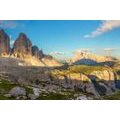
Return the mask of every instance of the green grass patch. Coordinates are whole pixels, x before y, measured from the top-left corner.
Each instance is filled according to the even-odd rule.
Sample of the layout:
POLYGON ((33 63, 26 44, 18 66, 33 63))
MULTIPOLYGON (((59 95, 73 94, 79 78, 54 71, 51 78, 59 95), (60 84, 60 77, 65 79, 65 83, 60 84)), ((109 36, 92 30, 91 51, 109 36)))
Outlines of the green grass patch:
POLYGON ((82 65, 74 65, 72 66, 71 66, 66 69, 61 69, 63 70, 56 69, 51 71, 51 76, 55 77, 56 76, 66 76, 72 73, 82 73, 88 75, 94 71, 101 71, 106 70, 109 68, 102 66, 98 65, 100 66, 96 66, 82 65))
POLYGON ((41 96, 37 99, 42 100, 68 100, 73 98, 73 95, 70 94, 66 95, 61 94, 57 93, 48 93, 46 94, 47 93, 40 95, 41 96))
POLYGON ((80 72, 88 75, 89 74, 94 71, 102 71, 107 69, 109 69, 103 66, 96 66, 82 65, 73 65, 75 66, 71 66, 67 69, 71 72, 77 73, 81 73, 80 72))
POLYGON ((13 87, 17 86, 17 85, 8 81, 3 81, 5 80, 1 81, 0 82, 0 92, 3 91, 7 92, 11 90, 13 87))
MULTIPOLYGON (((65 89, 67 90, 61 90, 61 93, 41 93, 40 97, 37 99, 42 100, 68 100, 75 99, 77 96, 84 95, 86 94, 81 91, 75 90, 77 91, 69 90, 65 89)), ((86 95, 88 95, 87 93, 86 95)))
POLYGON ((8 97, 6 97, 2 95, 0 95, 0 100, 8 100, 8 97))
POLYGON ((0 100, 15 100, 15 98, 13 97, 7 97, 1 94, 0 95, 0 100))
POLYGON ((24 85, 25 90, 26 88, 26 93, 28 94, 32 94, 33 93, 33 89, 28 87, 25 87, 24 85))

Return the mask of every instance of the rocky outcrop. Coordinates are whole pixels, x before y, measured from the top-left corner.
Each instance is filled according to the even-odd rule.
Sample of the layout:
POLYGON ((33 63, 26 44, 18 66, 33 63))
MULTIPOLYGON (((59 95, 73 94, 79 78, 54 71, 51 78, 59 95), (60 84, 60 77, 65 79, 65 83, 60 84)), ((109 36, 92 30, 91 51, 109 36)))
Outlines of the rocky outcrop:
POLYGON ((116 76, 112 70, 105 70, 101 71, 93 71, 90 75, 94 77, 94 76, 99 80, 100 80, 111 81, 109 80, 114 81, 115 80, 117 76, 116 76))
POLYGON ((92 82, 91 83, 91 79, 86 75, 81 73, 71 73, 65 74, 60 71, 56 71, 56 72, 52 74, 53 79, 54 79, 58 80, 57 79, 61 80, 59 84, 61 84, 63 87, 72 89, 77 90, 82 90, 84 92, 92 94, 96 96, 97 97, 99 97, 99 95, 97 91, 96 91, 94 86, 92 82))
POLYGON ((94 71, 88 75, 86 75, 82 73, 77 73, 68 71, 64 71, 56 70, 56 71, 52 73, 53 79, 54 79, 58 80, 57 79, 61 80, 60 83, 63 87, 68 88, 82 90, 84 92, 92 94, 96 96, 97 97, 99 97, 101 95, 110 95, 117 90, 116 85, 116 81, 118 78, 115 72, 110 69, 106 68, 106 70, 104 70, 94 71))
POLYGON ((0 54, 1 56, 5 56, 9 55, 10 51, 10 41, 9 37, 2 28, 0 31, 0 54))
POLYGON ((117 79, 117 75, 113 72, 115 71, 109 70, 105 70, 101 71, 93 71, 89 76, 93 82, 95 87, 96 87, 97 91, 98 89, 99 94, 104 95, 108 95, 115 91, 116 90, 116 86, 115 82, 117 79))
POLYGON ((28 37, 23 33, 20 33, 19 36, 15 42, 13 48, 13 53, 12 53, 15 57, 20 58, 25 58, 27 56, 31 56, 32 54, 32 44, 28 37))

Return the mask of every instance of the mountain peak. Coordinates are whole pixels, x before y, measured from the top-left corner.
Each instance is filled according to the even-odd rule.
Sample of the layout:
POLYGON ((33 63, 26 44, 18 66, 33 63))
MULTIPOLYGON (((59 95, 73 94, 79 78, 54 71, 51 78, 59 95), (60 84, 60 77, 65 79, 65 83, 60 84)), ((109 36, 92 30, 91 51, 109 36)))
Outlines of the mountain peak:
POLYGON ((0 29, 0 55, 5 56, 9 54, 10 50, 10 40, 8 35, 6 34, 8 33, 4 33, 6 32, 2 29, 0 29))
POLYGON ((26 34, 22 32, 21 32, 18 37, 18 39, 27 40, 28 38, 26 34))

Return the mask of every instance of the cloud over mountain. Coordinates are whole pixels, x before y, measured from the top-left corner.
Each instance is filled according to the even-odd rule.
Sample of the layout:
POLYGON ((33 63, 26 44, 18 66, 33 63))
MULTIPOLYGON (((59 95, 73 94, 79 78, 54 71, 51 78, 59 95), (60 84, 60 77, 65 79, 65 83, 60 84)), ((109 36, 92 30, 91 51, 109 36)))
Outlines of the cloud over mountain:
POLYGON ((100 35, 104 33, 112 30, 116 28, 120 27, 120 20, 108 20, 106 21, 102 21, 101 25, 94 31, 89 34, 85 35, 84 38, 93 38, 100 35))

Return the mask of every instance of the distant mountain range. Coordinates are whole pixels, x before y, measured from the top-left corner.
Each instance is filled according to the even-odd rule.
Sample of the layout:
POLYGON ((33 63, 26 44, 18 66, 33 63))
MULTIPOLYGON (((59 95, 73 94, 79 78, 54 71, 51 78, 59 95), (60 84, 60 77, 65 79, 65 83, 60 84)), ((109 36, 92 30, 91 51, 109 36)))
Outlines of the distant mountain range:
POLYGON ((109 56, 104 56, 96 55, 92 53, 82 51, 80 52, 76 52, 73 58, 69 59, 68 62, 68 63, 77 65, 81 64, 92 65, 101 64, 112 65, 115 61, 116 63, 117 59, 113 57, 109 56))
MULTIPOLYGON (((1 57, 5 57, 7 58, 9 57, 15 59, 23 60, 26 64, 27 65, 44 66, 59 66, 62 64, 60 63, 51 56, 49 55, 44 54, 42 50, 38 50, 40 49, 36 46, 34 45, 33 47, 31 40, 25 35, 27 34, 21 33, 20 33, 18 37, 15 41, 13 45, 13 48, 10 48, 10 39, 6 32, 2 29, 0 29, 0 55, 1 57)), ((19 65, 24 65, 21 63, 19 63, 19 65)))

